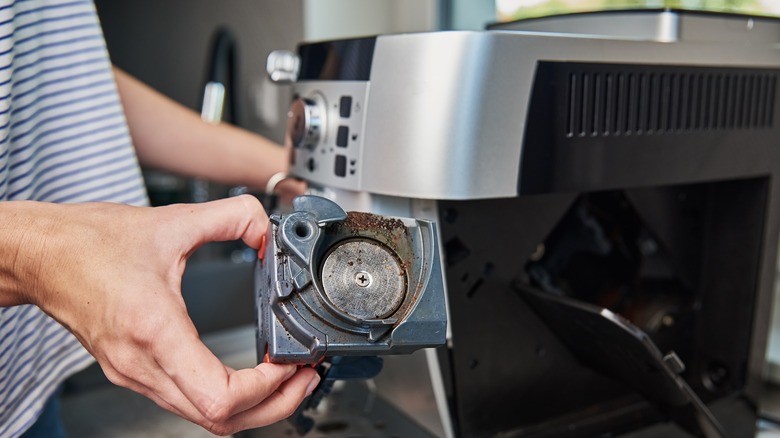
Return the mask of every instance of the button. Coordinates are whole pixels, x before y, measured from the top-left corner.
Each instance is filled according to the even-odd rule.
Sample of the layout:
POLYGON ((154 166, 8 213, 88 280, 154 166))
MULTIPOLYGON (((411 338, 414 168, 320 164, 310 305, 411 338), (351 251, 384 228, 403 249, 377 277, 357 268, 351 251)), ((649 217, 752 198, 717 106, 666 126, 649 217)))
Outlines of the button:
POLYGON ((340 147, 346 147, 348 143, 349 135, 349 128, 346 126, 339 126, 338 128, 336 141, 336 145, 340 147))
POLYGON ((342 155, 336 155, 335 164, 335 172, 336 176, 345 177, 347 169, 347 160, 346 156, 342 155))
POLYGON ((339 105, 340 111, 340 116, 343 118, 349 118, 351 114, 352 100, 351 96, 341 96, 339 105))

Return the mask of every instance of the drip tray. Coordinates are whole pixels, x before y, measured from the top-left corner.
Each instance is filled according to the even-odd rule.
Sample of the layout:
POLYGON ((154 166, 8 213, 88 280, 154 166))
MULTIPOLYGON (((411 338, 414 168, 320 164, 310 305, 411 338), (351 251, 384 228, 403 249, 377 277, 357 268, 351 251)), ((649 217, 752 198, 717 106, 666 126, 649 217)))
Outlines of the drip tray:
POLYGON ((522 287, 521 294, 552 331, 585 366, 621 382, 643 396, 670 420, 696 436, 717 437, 727 437, 725 431, 707 407, 679 374, 684 370, 684 365, 673 351, 663 355, 647 334, 622 317, 606 309, 563 296, 537 290, 531 287, 522 287))

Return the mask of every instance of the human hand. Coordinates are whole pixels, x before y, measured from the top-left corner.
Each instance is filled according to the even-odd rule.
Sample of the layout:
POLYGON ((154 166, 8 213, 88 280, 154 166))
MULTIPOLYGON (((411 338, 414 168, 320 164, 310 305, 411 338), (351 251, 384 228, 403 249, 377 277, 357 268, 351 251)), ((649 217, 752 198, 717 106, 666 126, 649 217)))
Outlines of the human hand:
POLYGON ((275 192, 279 198, 280 201, 285 204, 290 204, 295 197, 305 194, 307 187, 307 185, 305 181, 292 177, 281 180, 275 187, 275 192))
POLYGON ((269 222, 261 205, 252 196, 240 196, 210 203, 146 208, 104 203, 61 205, 27 202, 3 203, 15 209, 11 215, 23 224, 14 264, 17 292, 14 304, 29 302, 37 305, 72 331, 100 364, 109 380, 147 396, 160 406, 217 434, 223 435, 276 422, 290 415, 319 380, 314 369, 264 363, 252 369, 234 370, 222 364, 201 341, 188 315, 181 293, 181 279, 187 259, 197 247, 207 242, 242 239, 249 247, 258 248, 269 222))

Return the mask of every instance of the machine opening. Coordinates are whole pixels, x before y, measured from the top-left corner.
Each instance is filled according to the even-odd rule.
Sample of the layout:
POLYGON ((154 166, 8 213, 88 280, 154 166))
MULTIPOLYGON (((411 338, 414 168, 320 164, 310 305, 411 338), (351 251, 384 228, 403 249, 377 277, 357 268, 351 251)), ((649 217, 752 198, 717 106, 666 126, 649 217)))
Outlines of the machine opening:
MULTIPOLYGON (((650 336, 662 352, 675 351, 684 363, 690 356, 697 301, 695 273, 690 271, 684 260, 674 255, 664 242, 640 215, 629 197, 622 191, 581 194, 542 244, 546 251, 541 258, 527 262, 525 266, 531 285, 552 294, 565 296, 606 308, 624 317, 650 336)), ((698 228, 690 223, 685 232, 695 240, 698 228)), ((697 201, 681 193, 678 201, 681 205, 697 201)))
POLYGON ((449 358, 455 371, 454 392, 460 418, 459 428, 467 437, 479 431, 508 432, 508 436, 548 437, 617 434, 659 422, 670 422, 663 405, 648 398, 654 387, 648 369, 644 371, 632 345, 615 344, 617 337, 604 338, 605 331, 585 329, 565 338, 568 313, 543 312, 528 298, 529 293, 565 297, 565 301, 609 309, 646 333, 662 357, 673 351, 684 365, 680 378, 729 430, 754 424, 745 405, 751 402, 742 396, 747 385, 762 256, 768 210, 770 177, 749 178, 576 192, 558 192, 503 199, 440 203, 444 217, 458 217, 453 223, 441 221, 445 256, 455 344, 449 358), (626 364, 618 376, 608 368, 626 364), (495 396, 487 399, 478 397, 487 390, 495 396), (581 353, 591 345, 589 358, 581 353))
MULTIPOLYGON (((577 195, 535 247, 544 249, 543 253, 534 250, 523 265, 524 283, 535 290, 608 309, 626 319, 647 334, 663 355, 674 351, 685 366, 681 376, 705 403, 739 393, 746 381, 745 371, 750 343, 757 282, 756 275, 764 224, 767 178, 750 179, 581 193, 577 195), (721 328, 728 319, 729 329, 721 328)), ((620 399, 634 392, 630 387, 646 385, 649 376, 639 372, 619 378, 623 390, 593 392, 584 405, 608 414, 620 399)), ((629 351, 629 346, 600 349, 598 335, 580 333, 576 340, 579 344, 593 342, 594 350, 614 354, 629 351)), ((581 366, 599 374, 605 373, 600 367, 619 358, 606 356, 593 362, 582 362, 581 366)), ((561 321, 539 313, 540 320, 554 333, 561 321)), ((568 406, 552 417, 575 415, 568 406)), ((571 339, 560 338, 564 350, 571 339)))

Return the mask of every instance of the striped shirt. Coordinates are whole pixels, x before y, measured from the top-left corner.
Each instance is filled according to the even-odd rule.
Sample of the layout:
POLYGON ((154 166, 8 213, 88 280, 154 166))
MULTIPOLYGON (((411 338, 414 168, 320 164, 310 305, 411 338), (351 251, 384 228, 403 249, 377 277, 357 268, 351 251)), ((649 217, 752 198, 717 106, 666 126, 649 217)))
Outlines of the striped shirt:
MULTIPOLYGON (((141 205, 148 203, 141 175, 119 99, 101 29, 92 0, 0 0, 0 200, 33 200, 61 203, 104 201, 141 205)), ((34 423, 47 399, 65 378, 90 364, 93 359, 72 335, 36 307, 27 305, 0 309, 0 437, 18 436, 34 423)))

